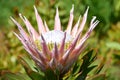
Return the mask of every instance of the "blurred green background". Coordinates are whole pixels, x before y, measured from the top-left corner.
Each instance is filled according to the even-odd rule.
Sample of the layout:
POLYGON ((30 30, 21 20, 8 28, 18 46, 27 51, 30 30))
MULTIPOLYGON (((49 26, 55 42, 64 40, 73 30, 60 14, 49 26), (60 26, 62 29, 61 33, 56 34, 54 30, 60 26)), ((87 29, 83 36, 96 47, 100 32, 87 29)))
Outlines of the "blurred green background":
POLYGON ((26 52, 23 48, 21 43, 20 42, 15 36, 13 33, 14 31, 17 32, 17 28, 10 19, 10 16, 14 17, 14 18, 24 26, 23 22, 20 19, 18 15, 20 13, 21 13, 27 17, 35 28, 37 29, 37 25, 36 23, 34 11, 33 6, 34 5, 36 6, 43 20, 46 20, 47 24, 48 24, 50 29, 52 29, 54 24, 54 19, 56 7, 58 7, 61 21, 64 30, 65 27, 66 28, 68 21, 69 17, 69 13, 73 3, 74 5, 74 24, 78 19, 79 15, 83 15, 83 14, 88 5, 90 8, 88 15, 88 20, 86 25, 85 30, 88 28, 90 20, 94 15, 97 16, 97 19, 100 20, 100 24, 96 27, 90 39, 87 41, 88 45, 86 50, 88 50, 92 48, 96 48, 98 52, 98 59, 103 60, 104 65, 105 64, 101 72, 102 73, 106 74, 106 79, 109 80, 120 80, 120 33, 120 0, 6 0, 0 0, 0 75, 5 71, 20 72, 24 72, 24 70, 18 60, 19 56, 24 56, 26 52))

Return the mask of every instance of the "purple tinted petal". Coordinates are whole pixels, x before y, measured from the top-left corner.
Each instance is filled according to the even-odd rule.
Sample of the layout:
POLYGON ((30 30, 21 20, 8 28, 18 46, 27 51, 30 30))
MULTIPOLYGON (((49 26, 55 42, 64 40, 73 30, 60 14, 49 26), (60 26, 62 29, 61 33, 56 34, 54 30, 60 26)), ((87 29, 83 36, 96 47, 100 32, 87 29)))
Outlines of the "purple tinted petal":
POLYGON ((65 72, 69 70, 73 64, 78 58, 80 54, 83 50, 85 47, 84 46, 80 46, 82 47, 78 49, 74 49, 69 56, 69 57, 66 61, 66 63, 62 71, 63 72, 65 72))
POLYGON ((54 46, 54 50, 53 55, 56 60, 58 60, 59 59, 58 48, 55 42, 54 46))
POLYGON ((43 53, 49 58, 51 57, 51 53, 49 49, 43 36, 41 35, 42 42, 41 40, 42 49, 43 53))
POLYGON ((26 39, 21 35, 20 36, 15 33, 14 33, 20 40, 24 46, 27 52, 32 56, 34 56, 38 58, 39 55, 40 60, 44 63, 46 63, 45 60, 44 54, 43 56, 42 53, 39 52, 37 48, 36 48, 34 44, 33 45, 31 41, 24 40, 26 39))
POLYGON ((36 40, 37 39, 39 35, 38 34, 32 26, 26 17, 24 15, 24 19, 20 13, 19 15, 21 19, 22 19, 26 26, 28 31, 30 34, 30 36, 34 39, 32 40, 36 40))
POLYGON ((66 61, 70 54, 73 49, 72 50, 72 46, 69 50, 68 49, 64 55, 63 55, 61 60, 60 61, 63 65, 67 62, 66 61))
POLYGON ((35 62, 41 69, 43 71, 47 70, 46 69, 46 64, 42 63, 40 60, 33 56, 31 56, 32 58, 35 62))
POLYGON ((63 56, 61 62, 62 60, 63 64, 65 63, 70 54, 74 49, 76 45, 80 35, 78 35, 73 41, 70 46, 69 48, 63 56))
POLYGON ((72 47, 73 49, 76 45, 80 36, 80 34, 74 39, 73 40, 70 45, 69 48, 72 47))
POLYGON ((57 63, 55 59, 56 58, 52 58, 49 63, 48 63, 51 69, 55 69, 57 65, 56 66, 57 63))
POLYGON ((85 47, 83 43, 82 45, 74 49, 71 54, 69 58, 71 59, 68 59, 68 61, 72 59, 72 58, 76 60, 75 57, 79 57, 79 55, 83 50, 85 47))
POLYGON ((65 42, 66 36, 66 31, 64 34, 64 37, 62 41, 60 46, 59 53, 60 57, 63 55, 65 46, 65 42))
POLYGON ((23 29, 21 25, 11 17, 11 19, 17 26, 19 30, 21 35, 26 39, 24 40, 28 40, 29 39, 27 34, 23 29))
POLYGON ((37 49, 35 45, 33 45, 28 42, 26 42, 28 48, 33 55, 40 59, 42 63, 46 64, 46 57, 37 49))

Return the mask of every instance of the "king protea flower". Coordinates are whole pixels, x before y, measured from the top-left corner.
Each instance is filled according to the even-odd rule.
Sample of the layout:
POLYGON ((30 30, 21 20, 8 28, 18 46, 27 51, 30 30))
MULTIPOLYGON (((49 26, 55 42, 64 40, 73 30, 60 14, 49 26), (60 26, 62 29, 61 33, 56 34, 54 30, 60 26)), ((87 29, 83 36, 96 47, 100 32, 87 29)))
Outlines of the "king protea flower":
POLYGON ((70 12, 70 16, 68 24, 66 30, 63 31, 62 28, 59 16, 58 7, 56 10, 55 21, 54 26, 54 30, 49 30, 49 29, 45 21, 43 22, 35 6, 34 5, 35 14, 38 26, 39 33, 33 27, 29 21, 26 17, 19 14, 20 17, 23 21, 24 22, 29 33, 29 34, 25 32, 25 31, 22 27, 17 21, 12 18, 11 18, 12 20, 17 26, 20 33, 18 34, 15 33, 15 34, 21 42, 23 45, 25 49, 34 61, 39 68, 44 72, 48 69, 50 69, 53 71, 58 70, 62 75, 62 73, 66 73, 71 67, 73 63, 77 60, 80 54, 83 50, 84 48, 84 44, 85 42, 89 37, 92 31, 96 26, 99 22, 98 20, 95 20, 96 18, 94 15, 90 23, 90 26, 87 32, 83 35, 81 35, 87 19, 87 13, 88 15, 89 6, 87 9, 84 14, 82 18, 82 20, 80 20, 80 17, 74 26, 71 25, 73 25, 73 21, 74 15, 73 16, 74 6, 72 6, 72 8, 70 12))

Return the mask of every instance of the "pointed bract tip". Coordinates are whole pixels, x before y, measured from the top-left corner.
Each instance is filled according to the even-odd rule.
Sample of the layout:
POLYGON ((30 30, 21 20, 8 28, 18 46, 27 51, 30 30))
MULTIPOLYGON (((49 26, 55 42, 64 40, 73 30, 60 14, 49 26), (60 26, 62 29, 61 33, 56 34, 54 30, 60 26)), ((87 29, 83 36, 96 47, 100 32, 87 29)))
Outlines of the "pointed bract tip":
POLYGON ((74 5, 72 5, 72 10, 71 8, 70 13, 73 13, 74 9, 74 5))
POLYGON ((91 26, 96 18, 96 16, 93 16, 93 17, 90 24, 91 24, 91 26))
POLYGON ((17 33, 15 32, 12 33, 15 35, 17 35, 17 33))
POLYGON ((20 12, 19 14, 20 18, 24 21, 25 21, 25 16, 24 18, 20 12))
POLYGON ((20 40, 21 40, 20 36, 15 32, 13 32, 14 35, 20 40))
POLYGON ((13 22, 14 20, 14 19, 11 15, 10 18, 13 22))
POLYGON ((35 4, 34 6, 33 6, 35 10, 36 8, 35 4))
POLYGON ((56 15, 59 15, 59 11, 57 6, 56 9, 56 15))
POLYGON ((81 16, 81 14, 78 19, 78 22, 80 22, 81 16))
POLYGON ((19 16, 22 16, 21 12, 20 14, 19 12, 19 16))
POLYGON ((34 7, 35 13, 37 13, 37 9, 35 5, 32 7, 34 7))
POLYGON ((89 5, 87 8, 87 12, 89 9, 89 5))
POLYGON ((72 4, 72 7, 74 7, 74 4, 72 4))
POLYGON ((18 24, 16 20, 12 17, 10 15, 11 20, 17 25, 18 24))
POLYGON ((88 6, 85 12, 85 16, 86 15, 88 14, 89 6, 88 6))

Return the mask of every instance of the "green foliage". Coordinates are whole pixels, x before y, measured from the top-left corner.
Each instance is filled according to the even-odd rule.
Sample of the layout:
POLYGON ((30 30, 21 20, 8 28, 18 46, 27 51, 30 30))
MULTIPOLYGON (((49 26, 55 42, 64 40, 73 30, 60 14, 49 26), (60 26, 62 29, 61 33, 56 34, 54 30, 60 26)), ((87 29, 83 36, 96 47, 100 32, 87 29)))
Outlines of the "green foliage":
POLYGON ((34 0, 26 0, 28 1, 22 0, 16 0, 18 1, 13 0, 9 0, 5 1, 6 0, 0 0, 0 11, 1 9, 0 18, 0 28, 3 27, 7 27, 5 26, 10 27, 10 15, 11 17, 14 13, 14 17, 15 15, 17 17, 19 12, 21 12, 26 11, 23 9, 27 8, 30 9, 34 4, 34 0))
POLYGON ((0 38, 1 36, 0 43, 0 47, 1 45, 0 51, 0 74, 2 71, 1 70, 9 70, 13 72, 15 72, 19 71, 24 72, 24 71, 21 65, 19 64, 17 59, 18 55, 24 55, 22 54, 26 52, 22 50, 24 49, 23 48, 20 44, 19 40, 17 39, 16 38, 14 34, 12 33, 14 32, 8 32, 8 29, 2 29, 2 32, 0 29, 0 38))
POLYGON ((6 73, 5 75, 0 78, 2 80, 33 80, 31 79, 25 74, 17 73, 18 74, 10 73, 6 73))
POLYGON ((116 42, 107 42, 106 45, 108 48, 117 49, 115 50, 120 50, 120 44, 116 42))
POLYGON ((22 12, 22 14, 26 16, 30 19, 34 26, 36 26, 35 17, 34 18, 33 8, 34 2, 43 20, 46 20, 50 28, 53 28, 54 23, 54 19, 55 9, 58 5, 60 12, 60 17, 62 22, 63 28, 66 28, 68 20, 69 12, 70 8, 71 9, 73 3, 75 6, 75 17, 74 21, 76 22, 80 14, 84 14, 83 13, 88 5, 90 7, 90 11, 88 17, 88 22, 90 22, 90 20, 93 15, 97 16, 97 18, 102 22, 98 25, 100 26, 96 28, 98 34, 100 35, 102 35, 98 33, 105 33, 110 27, 110 25, 112 22, 119 21, 119 19, 120 5, 119 7, 120 1, 118 0, 113 0, 115 1, 109 0, 99 0, 101 1, 95 0, 64 0, 66 1, 60 0, 32 0, 28 1, 20 0, 15 1, 13 0, 9 0, 6 2, 5 0, 1 0, 0 5, 1 6, 0 9, 4 14, 1 14, 0 17, 1 18, 0 22, 1 26, 4 26, 11 25, 11 23, 9 17, 10 16, 14 16, 18 17, 18 14, 22 12), (104 29, 103 27, 104 25, 104 29), (9 5, 10 4, 12 5, 9 5), (5 7, 2 7, 3 6, 5 7))
POLYGON ((75 79, 78 80, 85 80, 85 78, 86 78, 88 73, 94 68, 97 67, 95 65, 91 66, 90 65, 95 59, 96 56, 93 56, 92 58, 93 52, 93 50, 92 50, 89 52, 84 56, 83 57, 83 64, 82 64, 80 69, 79 72, 83 72, 75 79))

